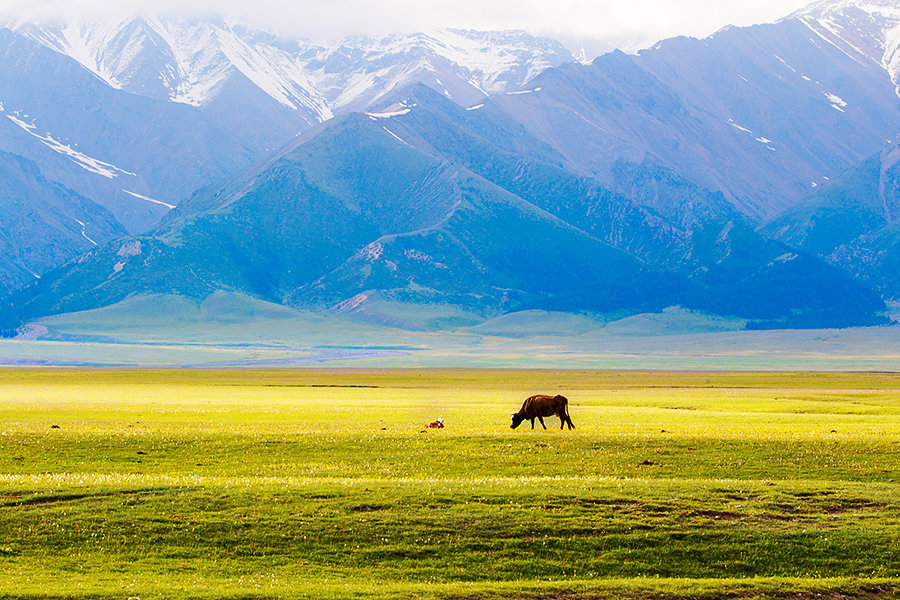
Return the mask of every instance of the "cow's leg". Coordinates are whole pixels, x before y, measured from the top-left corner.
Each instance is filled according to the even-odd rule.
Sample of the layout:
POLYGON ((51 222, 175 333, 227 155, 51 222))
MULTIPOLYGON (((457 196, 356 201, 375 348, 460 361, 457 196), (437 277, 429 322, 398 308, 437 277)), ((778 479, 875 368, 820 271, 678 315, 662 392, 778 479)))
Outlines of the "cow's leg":
POLYGON ((546 426, 543 420, 542 416, 538 416, 538 418, 540 422, 544 429, 546 429, 546 426))
POLYGON ((531 422, 531 427, 533 431, 535 423, 535 419, 533 416, 530 420, 531 422))

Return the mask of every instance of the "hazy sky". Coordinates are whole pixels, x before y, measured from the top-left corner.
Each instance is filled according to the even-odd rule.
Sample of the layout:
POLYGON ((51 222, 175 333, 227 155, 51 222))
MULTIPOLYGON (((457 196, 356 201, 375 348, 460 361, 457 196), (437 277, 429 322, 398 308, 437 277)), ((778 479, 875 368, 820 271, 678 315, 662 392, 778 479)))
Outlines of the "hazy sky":
POLYGON ((776 20, 805 5, 808 0, 408 0, 0 0, 0 13, 12 10, 38 11, 45 17, 56 13, 97 15, 108 12, 189 13, 193 15, 216 13, 249 21, 255 25, 267 25, 287 33, 332 37, 359 33, 376 34, 431 29, 441 27, 466 27, 484 29, 522 28, 537 33, 565 37, 570 46, 579 39, 654 40, 677 35, 705 36, 728 24, 743 25, 776 20))

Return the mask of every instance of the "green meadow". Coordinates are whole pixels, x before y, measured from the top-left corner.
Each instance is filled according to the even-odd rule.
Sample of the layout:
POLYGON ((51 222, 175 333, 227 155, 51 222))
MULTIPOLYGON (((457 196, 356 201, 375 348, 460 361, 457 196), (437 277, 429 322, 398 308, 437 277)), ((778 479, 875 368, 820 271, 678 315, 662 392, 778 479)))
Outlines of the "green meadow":
POLYGON ((900 376, 868 374, 665 373, 487 370, 336 370, 212 371, 0 369, 0 598, 648 598, 899 598, 900 582, 900 376), (568 397, 575 431, 560 431, 558 418, 545 419, 549 429, 509 428, 510 415, 532 393, 562 393, 568 397), (441 416, 445 429, 423 428, 441 416))

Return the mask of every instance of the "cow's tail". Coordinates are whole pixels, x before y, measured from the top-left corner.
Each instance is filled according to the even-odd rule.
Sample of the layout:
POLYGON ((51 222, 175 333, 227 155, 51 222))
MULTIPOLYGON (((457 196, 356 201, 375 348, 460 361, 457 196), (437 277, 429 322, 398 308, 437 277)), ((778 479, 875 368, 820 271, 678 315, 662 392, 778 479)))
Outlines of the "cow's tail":
POLYGON ((569 413, 568 403, 568 399, 567 398, 564 405, 566 416, 567 422, 570 428, 574 430, 574 425, 571 420, 569 413))

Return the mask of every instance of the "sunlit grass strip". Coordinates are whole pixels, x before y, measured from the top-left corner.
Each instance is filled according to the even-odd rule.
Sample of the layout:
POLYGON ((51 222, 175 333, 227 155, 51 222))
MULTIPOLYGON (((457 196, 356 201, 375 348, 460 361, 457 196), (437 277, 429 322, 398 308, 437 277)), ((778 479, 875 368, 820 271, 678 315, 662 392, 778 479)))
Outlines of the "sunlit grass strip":
POLYGON ((611 487, 636 486, 663 487, 670 485, 708 486, 713 485, 738 486, 775 486, 798 487, 843 485, 890 489, 894 487, 891 483, 838 482, 824 479, 797 479, 675 478, 642 478, 611 476, 520 476, 498 477, 397 477, 383 478, 361 477, 284 477, 250 476, 232 477, 185 474, 181 475, 158 475, 135 473, 50 473, 19 475, 0 473, 0 490, 45 489, 77 487, 105 487, 126 489, 133 486, 226 488, 233 487, 314 487, 332 486, 341 487, 442 485, 460 487, 513 487, 532 486, 558 491, 560 484, 573 489, 591 484, 605 484, 611 487))
POLYGON ((275 573, 259 573, 230 578, 211 578, 182 573, 178 574, 159 574, 155 583, 149 585, 124 578, 113 577, 98 579, 79 574, 36 581, 26 576, 0 582, 5 592, 0 592, 0 599, 39 600, 127 598, 133 599, 187 597, 200 599, 277 598, 315 599, 456 600, 491 600, 510 599, 533 600, 662 600, 744 598, 756 600, 818 598, 888 600, 900 597, 900 580, 893 578, 735 578, 707 579, 655 578, 623 578, 596 580, 537 581, 533 580, 441 583, 437 582, 410 583, 339 578, 308 579, 285 581, 275 573))

